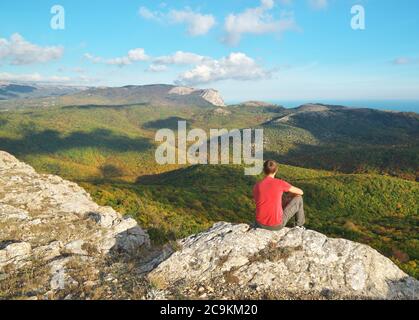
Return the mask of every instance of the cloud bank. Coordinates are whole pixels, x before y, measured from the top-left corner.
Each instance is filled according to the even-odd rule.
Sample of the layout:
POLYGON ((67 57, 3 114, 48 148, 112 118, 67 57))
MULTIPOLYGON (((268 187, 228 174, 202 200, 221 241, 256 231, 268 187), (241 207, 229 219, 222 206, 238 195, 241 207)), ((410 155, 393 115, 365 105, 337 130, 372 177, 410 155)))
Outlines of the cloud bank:
POLYGON ((176 84, 185 85, 197 85, 226 80, 256 80, 270 78, 272 72, 264 69, 255 62, 255 60, 240 52, 239 52, 229 54, 229 55, 218 60, 204 57, 191 69, 180 74, 175 82, 176 84))
POLYGON ((201 36, 206 34, 213 28, 216 23, 214 16, 210 14, 202 14, 198 12, 195 12, 189 8, 185 8, 184 10, 170 10, 169 12, 165 13, 158 11, 152 11, 145 7, 141 7, 139 10, 139 15, 146 20, 150 20, 162 23, 167 21, 172 24, 185 24, 187 29, 187 33, 191 36, 201 36))
POLYGON ((57 46, 42 47, 31 43, 23 38, 19 33, 15 33, 8 39, 4 38, 0 38, 0 62, 4 61, 13 65, 27 65, 39 63, 44 63, 61 58, 64 52, 64 48, 57 46))
POLYGON ((225 19, 224 27, 225 33, 224 42, 230 45, 237 45, 240 41, 243 35, 248 34, 258 34, 275 33, 280 34, 289 30, 297 30, 298 26, 292 13, 282 13, 278 19, 275 19, 270 12, 274 7, 274 0, 261 0, 260 6, 255 8, 250 8, 238 14, 229 14, 225 19))
POLYGON ((140 61, 145 61, 149 59, 149 56, 144 52, 146 51, 142 48, 137 48, 129 51, 127 55, 122 57, 113 58, 107 59, 87 53, 84 56, 85 58, 94 63, 99 64, 115 65, 120 67, 132 64, 132 63, 140 61))

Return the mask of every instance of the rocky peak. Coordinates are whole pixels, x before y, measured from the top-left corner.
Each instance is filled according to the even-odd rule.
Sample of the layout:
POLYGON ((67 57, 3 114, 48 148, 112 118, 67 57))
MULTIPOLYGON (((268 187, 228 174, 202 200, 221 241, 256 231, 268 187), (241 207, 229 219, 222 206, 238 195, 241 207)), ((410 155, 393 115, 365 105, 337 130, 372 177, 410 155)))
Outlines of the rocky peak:
POLYGON ((178 87, 173 87, 168 93, 172 95, 178 95, 183 96, 192 95, 196 95, 202 98, 202 99, 215 106, 221 107, 225 106, 224 100, 222 98, 220 94, 217 90, 211 89, 196 89, 188 87, 176 86, 178 87))
POLYGON ((178 87, 172 87, 174 88, 170 89, 168 93, 170 94, 181 95, 189 95, 193 93, 196 89, 188 87, 176 86, 178 87))
POLYGON ((218 223, 206 232, 186 238, 180 242, 180 250, 164 261, 147 276, 150 280, 166 297, 179 294, 188 297, 234 298, 315 299, 347 298, 398 299, 414 299, 419 287, 419 282, 405 274, 390 260, 368 246, 342 239, 333 239, 317 232, 298 228, 290 229, 286 228, 277 232, 255 229, 245 224, 235 225, 227 223, 218 223))
POLYGON ((225 103, 218 91, 213 89, 204 89, 206 90, 201 90, 199 91, 202 98, 207 101, 216 106, 222 107, 225 106, 225 103))

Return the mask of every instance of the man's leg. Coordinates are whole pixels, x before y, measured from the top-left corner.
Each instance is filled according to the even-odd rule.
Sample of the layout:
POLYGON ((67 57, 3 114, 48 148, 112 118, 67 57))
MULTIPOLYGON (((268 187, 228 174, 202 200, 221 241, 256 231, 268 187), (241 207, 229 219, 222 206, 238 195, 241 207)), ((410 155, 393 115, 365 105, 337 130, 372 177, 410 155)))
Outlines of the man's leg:
POLYGON ((292 217, 295 217, 297 222, 297 226, 303 226, 305 222, 304 208, 303 199, 301 196, 295 196, 287 205, 283 211, 283 224, 281 224, 285 227, 286 225, 292 217))

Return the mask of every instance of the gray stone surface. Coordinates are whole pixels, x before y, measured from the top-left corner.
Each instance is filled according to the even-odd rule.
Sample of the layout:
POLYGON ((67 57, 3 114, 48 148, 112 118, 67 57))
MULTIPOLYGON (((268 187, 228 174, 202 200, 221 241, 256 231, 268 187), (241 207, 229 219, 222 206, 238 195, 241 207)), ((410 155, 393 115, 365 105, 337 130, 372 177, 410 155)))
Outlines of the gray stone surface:
POLYGON ((254 229, 244 224, 235 225, 227 223, 217 223, 209 230, 180 241, 181 249, 165 260, 147 276, 163 292, 176 292, 185 295, 196 295, 194 288, 198 288, 198 293, 211 293, 215 287, 217 297, 261 297, 266 296, 284 298, 327 298, 414 299, 419 291, 419 282, 402 271, 390 260, 368 246, 342 239, 333 239, 317 232, 299 228, 289 229, 274 232, 260 229, 254 229))

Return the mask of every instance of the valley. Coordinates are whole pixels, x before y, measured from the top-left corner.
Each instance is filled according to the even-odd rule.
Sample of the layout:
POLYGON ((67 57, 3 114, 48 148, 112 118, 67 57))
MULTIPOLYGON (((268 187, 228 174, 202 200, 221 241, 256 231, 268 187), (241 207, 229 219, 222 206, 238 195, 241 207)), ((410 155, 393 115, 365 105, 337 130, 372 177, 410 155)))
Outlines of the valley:
POLYGON ((162 128, 176 129, 179 121, 186 121, 188 129, 199 128, 207 131, 212 128, 264 129, 265 158, 273 158, 281 163, 279 176, 304 189, 308 227, 332 237, 340 237, 368 244, 390 258, 409 274, 419 278, 419 220, 418 211, 419 115, 414 113, 398 113, 313 104, 290 109, 255 102, 230 106, 215 106, 203 100, 201 95, 162 95, 160 86, 152 88, 151 93, 144 88, 119 88, 77 92, 54 98, 54 106, 45 103, 49 98, 19 99, 1 102, 8 111, 0 113, 0 149, 9 152, 41 172, 54 174, 78 183, 85 188, 100 205, 108 205, 120 212, 136 219, 143 228, 147 229, 153 243, 161 244, 205 230, 217 221, 252 223, 254 210, 251 194, 252 186, 259 177, 245 176, 241 165, 210 165, 192 166, 172 164, 160 166, 155 161, 154 154, 158 145, 154 140, 156 131, 162 128))

